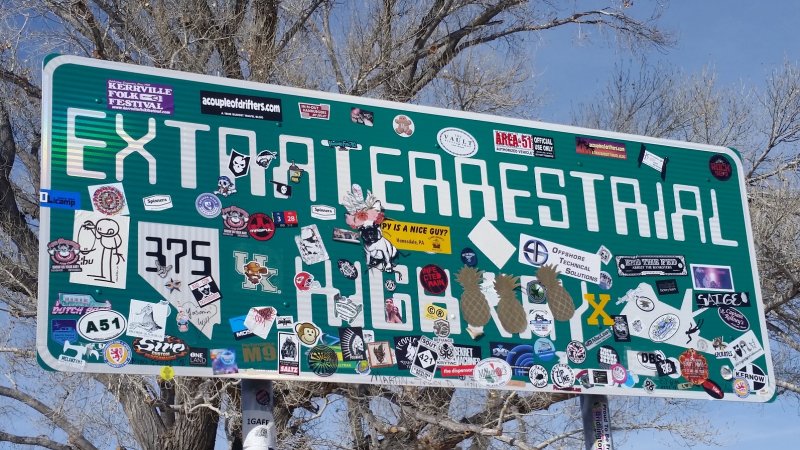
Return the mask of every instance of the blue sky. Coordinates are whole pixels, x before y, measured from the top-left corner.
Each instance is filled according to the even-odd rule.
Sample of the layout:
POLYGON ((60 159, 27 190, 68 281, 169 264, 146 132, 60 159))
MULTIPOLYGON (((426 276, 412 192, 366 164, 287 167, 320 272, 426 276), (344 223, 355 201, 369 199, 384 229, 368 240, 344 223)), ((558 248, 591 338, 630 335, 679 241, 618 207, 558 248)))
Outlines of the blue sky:
MULTIPOLYGON (((761 85, 768 75, 786 60, 800 64, 800 48, 797 35, 800 22, 800 1, 790 0, 751 1, 741 0, 674 0, 669 3, 659 24, 674 35, 677 44, 664 52, 650 51, 646 55, 651 64, 676 67, 688 75, 709 68, 716 72, 720 88, 736 84, 761 85)), ((546 93, 547 102, 539 111, 539 119, 546 122, 570 123, 571 114, 580 104, 598 98, 617 65, 633 60, 630 53, 617 47, 595 31, 588 30, 590 41, 580 39, 576 28, 560 29, 542 34, 540 43, 532 51, 537 87, 546 93), (593 67, 589 72, 573 69, 580 60, 582 67, 593 67)), ((796 448, 800 438, 800 406, 796 400, 782 398, 771 404, 758 405, 711 401, 703 405, 707 418, 718 425, 725 445, 718 447, 697 446, 693 449, 796 448)), ((639 432, 614 447, 619 450, 647 448, 653 450, 674 449, 676 442, 667 436, 639 432)), ((639 0, 634 2, 633 11, 648 14, 654 2, 639 0)), ((574 1, 579 9, 597 2, 574 1)))

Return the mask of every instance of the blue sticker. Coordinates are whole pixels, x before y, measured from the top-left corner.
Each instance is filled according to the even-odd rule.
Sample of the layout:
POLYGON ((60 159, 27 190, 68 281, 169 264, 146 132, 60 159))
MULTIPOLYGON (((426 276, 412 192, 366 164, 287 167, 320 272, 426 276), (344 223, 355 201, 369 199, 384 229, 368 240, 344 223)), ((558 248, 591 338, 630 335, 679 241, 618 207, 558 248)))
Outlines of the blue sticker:
POLYGON ((221 202, 218 197, 210 193, 202 193, 197 198, 195 204, 198 213, 207 218, 214 218, 220 215, 222 207, 221 202))
POLYGON ((544 338, 540 338, 535 341, 534 348, 534 353, 543 361, 547 361, 552 360, 555 356, 555 347, 553 343, 550 339, 544 338))
POLYGON ((244 322, 246 318, 246 314, 241 316, 233 317, 229 319, 229 322, 235 339, 239 340, 255 336, 253 332, 244 325, 244 322))
POLYGON ((51 338, 61 346, 67 341, 74 343, 78 340, 77 329, 76 331, 77 322, 76 320, 68 319, 55 319, 51 321, 51 338))
POLYGON ((477 266, 477 254, 471 247, 467 247, 462 250, 461 255, 462 262, 469 267, 473 267, 477 266))
POLYGON ((75 192, 61 191, 45 189, 41 189, 40 194, 40 206, 45 207, 77 210, 81 209, 81 198, 79 193, 75 192))

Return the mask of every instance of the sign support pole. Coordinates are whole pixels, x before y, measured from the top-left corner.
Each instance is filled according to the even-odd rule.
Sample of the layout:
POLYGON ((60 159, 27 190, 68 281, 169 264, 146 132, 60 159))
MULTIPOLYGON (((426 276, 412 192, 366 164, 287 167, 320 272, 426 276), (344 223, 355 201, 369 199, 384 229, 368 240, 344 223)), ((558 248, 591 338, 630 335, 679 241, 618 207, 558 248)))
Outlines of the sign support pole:
POLYGON ((585 450, 613 450, 613 445, 611 435, 610 415, 607 395, 580 395, 580 400, 583 424, 585 446, 585 450))
POLYGON ((273 389, 272 381, 266 380, 241 379, 241 386, 242 434, 244 441, 242 450, 272 450, 276 448, 276 433, 273 410, 274 406, 273 389))

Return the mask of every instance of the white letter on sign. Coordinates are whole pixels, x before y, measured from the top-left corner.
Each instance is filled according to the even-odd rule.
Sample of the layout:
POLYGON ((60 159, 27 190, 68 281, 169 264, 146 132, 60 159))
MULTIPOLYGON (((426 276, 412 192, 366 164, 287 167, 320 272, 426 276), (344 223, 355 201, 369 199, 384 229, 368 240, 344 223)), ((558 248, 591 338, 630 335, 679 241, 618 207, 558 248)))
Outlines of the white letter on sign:
POLYGON ((84 157, 83 153, 84 147, 89 146, 100 148, 106 148, 106 142, 99 140, 82 138, 78 138, 75 133, 76 127, 76 118, 79 116, 91 117, 100 119, 104 119, 107 115, 103 112, 74 108, 68 108, 67 113, 67 165, 66 169, 69 176, 100 179, 105 179, 106 175, 102 172, 86 170, 83 165, 84 157))
POLYGON ((124 129, 122 114, 116 114, 116 133, 127 143, 127 147, 120 151, 116 156, 116 177, 118 181, 122 181, 124 177, 123 163, 125 158, 132 153, 138 153, 148 162, 149 184, 155 184, 157 180, 156 167, 156 160, 148 151, 144 149, 144 145, 153 140, 156 134, 155 123, 155 119, 152 118, 148 119, 148 131, 145 135, 138 139, 133 139, 124 129))

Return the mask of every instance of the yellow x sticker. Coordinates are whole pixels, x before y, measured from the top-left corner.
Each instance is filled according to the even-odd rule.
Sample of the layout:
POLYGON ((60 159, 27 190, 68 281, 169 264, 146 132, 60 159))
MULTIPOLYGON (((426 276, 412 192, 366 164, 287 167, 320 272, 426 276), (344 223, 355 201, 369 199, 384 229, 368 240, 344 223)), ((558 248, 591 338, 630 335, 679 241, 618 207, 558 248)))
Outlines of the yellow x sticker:
POLYGON ((599 294, 599 303, 595 303, 595 294, 584 294, 584 298, 594 310, 591 316, 587 320, 588 325, 599 325, 598 316, 603 316, 603 325, 613 325, 614 323, 613 319, 604 311, 604 308, 612 298, 609 294, 599 294))

